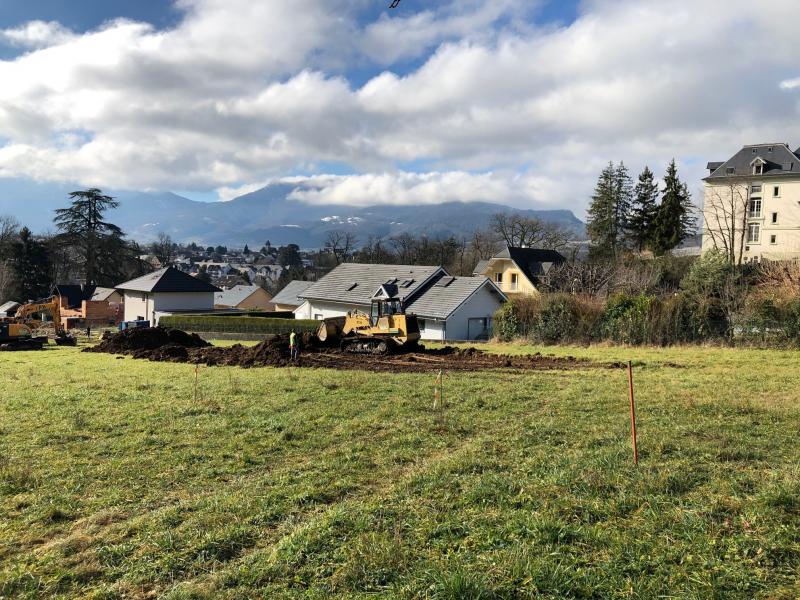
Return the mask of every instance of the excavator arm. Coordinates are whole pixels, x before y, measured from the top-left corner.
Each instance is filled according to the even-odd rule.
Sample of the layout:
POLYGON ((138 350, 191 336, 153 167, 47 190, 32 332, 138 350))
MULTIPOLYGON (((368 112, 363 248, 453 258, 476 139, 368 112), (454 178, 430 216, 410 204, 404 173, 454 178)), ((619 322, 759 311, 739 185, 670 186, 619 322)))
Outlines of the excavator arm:
POLYGON ((18 309, 14 319, 21 324, 30 321, 30 316, 43 312, 48 312, 51 316, 55 332, 55 340, 58 345, 75 345, 76 339, 68 335, 62 324, 60 310, 60 303, 59 298, 54 296, 49 300, 45 302, 25 304, 18 309))

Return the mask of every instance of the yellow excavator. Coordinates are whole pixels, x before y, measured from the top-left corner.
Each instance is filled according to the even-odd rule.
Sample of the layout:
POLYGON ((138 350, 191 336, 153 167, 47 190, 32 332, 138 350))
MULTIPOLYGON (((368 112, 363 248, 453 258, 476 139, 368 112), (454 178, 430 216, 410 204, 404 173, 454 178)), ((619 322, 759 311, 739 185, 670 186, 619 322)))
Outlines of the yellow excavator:
POLYGON ((418 347, 420 333, 416 315, 406 315, 398 298, 373 298, 371 302, 371 311, 369 315, 359 311, 350 311, 346 316, 327 318, 322 321, 317 332, 318 339, 324 344, 331 345, 338 343, 341 349, 348 352, 374 354, 386 354, 391 352, 408 351, 418 347))
POLYGON ((56 344, 60 346, 76 346, 77 340, 66 332, 61 321, 59 297, 55 296, 44 302, 25 304, 18 309, 13 319, 0 323, 0 350, 33 350, 42 349, 48 342, 47 336, 34 336, 31 326, 33 322, 32 316, 47 311, 51 316, 54 328, 54 339, 56 344))

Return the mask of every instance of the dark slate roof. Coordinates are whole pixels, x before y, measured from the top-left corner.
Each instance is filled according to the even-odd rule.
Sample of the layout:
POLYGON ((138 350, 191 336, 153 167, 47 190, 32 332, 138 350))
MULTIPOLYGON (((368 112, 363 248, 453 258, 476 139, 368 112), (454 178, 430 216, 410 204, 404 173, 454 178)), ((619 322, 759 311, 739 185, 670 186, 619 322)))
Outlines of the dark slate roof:
POLYGON ((506 298, 490 280, 483 276, 465 277, 454 277, 444 274, 439 274, 433 281, 426 285, 424 290, 414 296, 405 307, 406 312, 415 314, 420 317, 438 319, 442 320, 446 319, 470 297, 482 287, 487 286, 492 293, 496 294, 499 302, 505 302, 506 298))
POLYGON ((215 305, 233 307, 237 306, 255 293, 260 289, 259 286, 253 285, 238 285, 233 288, 216 293, 214 301, 215 305))
POLYGON ((723 162, 710 162, 707 167, 717 166, 704 181, 723 179, 727 177, 769 177, 800 174, 800 154, 791 151, 786 143, 749 145, 745 146, 729 159, 723 162), (752 162, 758 158, 764 161, 764 170, 762 175, 752 175, 752 162))
POLYGON ((494 258, 504 258, 512 260, 523 273, 528 280, 534 284, 538 282, 539 278, 547 274, 552 266, 560 264, 566 261, 565 257, 555 250, 514 247, 507 247, 505 250, 497 254, 494 258))
POLYGON ((55 285, 54 293, 61 298, 66 300, 65 308, 80 308, 84 300, 91 300, 96 290, 96 286, 91 286, 72 284, 55 285))
POLYGON ((116 289, 130 291, 167 293, 172 292, 186 293, 199 292, 217 292, 221 291, 218 287, 187 274, 173 267, 166 267, 116 286, 116 289))
POLYGON ((438 266, 419 266, 349 263, 342 263, 298 296, 303 299, 312 299, 362 305, 369 305, 373 295, 381 285, 389 283, 398 285, 397 297, 402 301, 414 294, 425 282, 435 275, 445 270, 438 266))
POLYGON ((294 280, 290 282, 272 298, 272 302, 276 304, 292 306, 300 306, 303 302, 303 300, 297 296, 308 290, 307 289, 316 282, 310 281, 294 280))

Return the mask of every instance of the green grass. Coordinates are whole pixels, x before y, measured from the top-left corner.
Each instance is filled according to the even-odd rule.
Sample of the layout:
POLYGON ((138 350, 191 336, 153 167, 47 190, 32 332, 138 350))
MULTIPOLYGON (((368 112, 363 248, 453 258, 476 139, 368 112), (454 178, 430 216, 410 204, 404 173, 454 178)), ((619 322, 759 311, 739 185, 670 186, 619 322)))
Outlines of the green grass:
POLYGON ((797 598, 800 561, 800 402, 800 373, 795 352, 716 349, 538 348, 502 345, 491 350, 581 356, 608 361, 635 361, 641 464, 632 466, 625 370, 460 373, 445 376, 445 417, 433 412, 433 374, 392 375, 330 370, 200 368, 196 399, 192 365, 152 363, 54 348, 44 352, 0 355, 0 597, 17 598, 482 598, 797 598))

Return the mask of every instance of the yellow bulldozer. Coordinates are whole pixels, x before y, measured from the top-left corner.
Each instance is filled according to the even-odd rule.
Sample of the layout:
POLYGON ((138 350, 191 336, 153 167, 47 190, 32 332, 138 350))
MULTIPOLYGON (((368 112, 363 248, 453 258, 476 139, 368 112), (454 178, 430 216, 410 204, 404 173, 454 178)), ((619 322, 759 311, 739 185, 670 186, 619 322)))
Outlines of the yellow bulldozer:
POLYGON ((31 316, 45 312, 50 314, 53 322, 55 343, 60 346, 76 346, 77 340, 66 332, 61 321, 59 297, 53 297, 46 301, 22 305, 17 311, 13 319, 7 319, 0 323, 0 350, 35 350, 42 349, 48 342, 48 336, 34 336, 33 325, 34 321, 31 316))
POLYGON ((346 316, 327 318, 322 321, 317 332, 317 337, 323 344, 332 345, 338 344, 343 351, 358 353, 377 354, 386 354, 391 352, 408 351, 418 347, 420 333, 416 315, 406 315, 398 298, 372 298, 370 315, 357 311, 350 311, 346 316))

